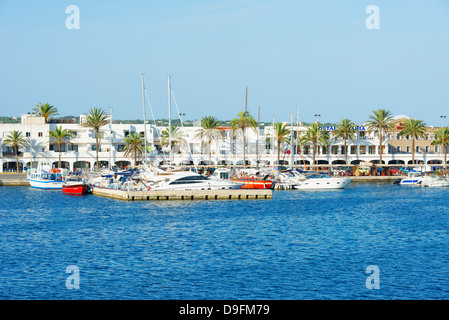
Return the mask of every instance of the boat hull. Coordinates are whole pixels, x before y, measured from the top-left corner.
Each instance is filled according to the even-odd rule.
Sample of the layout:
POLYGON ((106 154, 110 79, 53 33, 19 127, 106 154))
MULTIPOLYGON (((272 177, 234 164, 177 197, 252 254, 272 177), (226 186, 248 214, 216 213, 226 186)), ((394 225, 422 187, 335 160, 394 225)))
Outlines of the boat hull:
POLYGON ((68 194, 80 195, 87 194, 88 192, 88 185, 83 183, 79 183, 77 184, 69 184, 71 185, 64 184, 62 185, 62 189, 63 193, 68 194))
POLYGON ((62 186, 63 182, 61 181, 44 180, 40 180, 28 179, 29 182, 31 187, 41 189, 62 189, 62 186))
POLYGON ((344 189, 351 181, 351 179, 347 178, 314 178, 310 179, 307 179, 303 181, 298 182, 294 187, 296 189, 310 190, 313 189, 344 189))
POLYGON ((271 189, 273 186, 273 182, 269 180, 255 180, 237 179, 232 179, 230 180, 236 183, 243 184, 241 188, 244 189, 271 189))
POLYGON ((399 184, 402 185, 419 185, 422 181, 422 179, 420 178, 416 178, 412 179, 404 178, 406 179, 402 179, 399 184))

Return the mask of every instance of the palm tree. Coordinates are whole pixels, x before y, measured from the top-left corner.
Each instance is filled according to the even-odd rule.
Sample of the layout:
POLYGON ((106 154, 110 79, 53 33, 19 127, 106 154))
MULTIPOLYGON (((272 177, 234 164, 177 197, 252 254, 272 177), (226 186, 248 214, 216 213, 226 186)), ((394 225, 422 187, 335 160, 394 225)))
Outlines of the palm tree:
POLYGON ((63 143, 68 143, 72 137, 72 136, 71 132, 67 129, 62 129, 62 126, 58 127, 55 128, 57 129, 49 131, 49 136, 51 140, 55 141, 58 145, 59 155, 58 168, 61 168, 61 152, 62 152, 61 148, 63 143))
POLYGON ((350 140, 355 143, 356 135, 356 126, 351 120, 344 118, 346 119, 342 119, 337 125, 337 129, 334 132, 334 138, 335 140, 342 139, 344 140, 345 163, 348 164, 347 157, 347 141, 350 140))
POLYGON ((312 164, 315 165, 315 160, 317 152, 318 145, 328 145, 329 143, 329 136, 327 132, 320 127, 319 123, 316 122, 309 126, 307 130, 301 139, 302 144, 312 143, 313 147, 313 160, 312 164))
POLYGON ((446 151, 447 147, 449 144, 449 128, 447 127, 441 127, 436 133, 435 131, 436 139, 430 144, 433 145, 441 145, 444 150, 444 164, 445 172, 447 169, 447 155, 446 151))
POLYGON ((88 111, 88 113, 84 114, 85 118, 82 122, 82 126, 91 128, 95 131, 96 145, 96 171, 98 171, 99 167, 98 148, 99 150, 99 138, 100 128, 108 123, 108 119, 109 115, 102 109, 93 108, 88 111))
POLYGON ((22 132, 17 130, 13 130, 5 137, 3 141, 3 145, 14 148, 15 155, 16 159, 16 169, 17 173, 19 172, 19 168, 18 153, 19 149, 24 147, 27 145, 27 141, 23 136, 22 132))
POLYGON ((218 140, 221 136, 221 132, 217 129, 219 124, 218 120, 215 117, 211 116, 206 116, 201 119, 201 127, 197 132, 195 136, 195 137, 200 139, 202 141, 201 142, 205 141, 205 145, 209 147, 209 165, 211 162, 211 148, 212 142, 218 140))
POLYGON ((415 152, 415 139, 421 138, 425 138, 426 136, 426 125, 423 121, 414 119, 415 118, 411 118, 406 120, 405 120, 403 124, 402 125, 402 129, 399 134, 399 135, 404 136, 410 135, 412 138, 412 163, 414 166, 415 162, 414 158, 415 152))
MULTIPOLYGON (((182 145, 185 141, 183 133, 181 130, 181 128, 173 125, 171 127, 171 143, 170 150, 173 151, 174 147, 177 145, 182 145)), ((161 134, 161 140, 162 146, 168 146, 170 142, 170 137, 168 128, 164 130, 163 130, 161 134)))
POLYGON ((383 138, 387 133, 392 131, 394 128, 392 121, 392 114, 390 111, 383 109, 379 109, 372 112, 374 113, 369 117, 370 121, 367 121, 367 126, 368 130, 373 131, 378 133, 379 139, 379 144, 380 164, 382 164, 382 154, 383 150, 382 146, 383 146, 382 142, 383 138))
POLYGON ((56 115, 58 115, 58 112, 56 107, 52 106, 48 103, 42 104, 40 101, 33 110, 34 111, 40 115, 45 118, 45 122, 47 123, 50 117, 56 115))
POLYGON ((124 141, 125 145, 124 150, 124 155, 128 157, 134 157, 134 165, 137 165, 137 157, 142 155, 144 151, 145 147, 145 140, 143 136, 141 134, 137 135, 136 132, 132 132, 132 133, 125 137, 124 141))
POLYGON ((273 124, 273 138, 276 142, 277 146, 277 164, 280 165, 280 152, 281 144, 283 148, 284 142, 288 142, 291 132, 287 127, 287 123, 277 122, 273 124))
POLYGON ((243 165, 246 166, 246 131, 249 127, 250 128, 254 130, 257 126, 257 124, 254 118, 250 115, 248 111, 242 111, 238 113, 236 118, 235 118, 230 122, 232 130, 241 130, 242 132, 243 146, 243 165))

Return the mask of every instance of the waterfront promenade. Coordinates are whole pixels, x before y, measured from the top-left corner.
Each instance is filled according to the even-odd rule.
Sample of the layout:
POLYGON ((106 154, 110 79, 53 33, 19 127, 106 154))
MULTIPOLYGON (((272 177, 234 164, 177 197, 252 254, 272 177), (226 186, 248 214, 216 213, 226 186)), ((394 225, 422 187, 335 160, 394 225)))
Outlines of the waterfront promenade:
POLYGON ((29 183, 26 177, 26 173, 0 173, 0 186, 29 186, 29 183))
MULTIPOLYGON (((25 173, 0 173, 0 186, 29 186, 29 182, 27 181, 25 173)), ((354 182, 380 182, 391 183, 399 178, 403 178, 405 176, 347 176, 354 182)))

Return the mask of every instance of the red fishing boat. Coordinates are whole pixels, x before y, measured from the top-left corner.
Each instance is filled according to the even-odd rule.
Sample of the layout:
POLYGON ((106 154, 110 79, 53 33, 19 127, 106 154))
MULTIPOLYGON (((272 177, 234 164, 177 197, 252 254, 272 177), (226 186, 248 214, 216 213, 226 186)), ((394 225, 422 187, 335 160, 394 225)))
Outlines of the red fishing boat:
POLYGON ((230 179, 231 181, 242 184, 244 185, 240 188, 243 189, 271 189, 274 183, 270 180, 261 180, 255 179, 248 177, 241 177, 243 178, 238 178, 230 179))
POLYGON ((273 188, 273 182, 271 178, 271 175, 266 172, 260 170, 252 169, 243 169, 236 172, 235 176, 230 179, 232 181, 238 183, 243 184, 242 189, 269 189, 273 188))
POLYGON ((63 183, 62 188, 63 193, 67 194, 78 195, 83 195, 88 193, 88 185, 82 180, 68 180, 63 183))

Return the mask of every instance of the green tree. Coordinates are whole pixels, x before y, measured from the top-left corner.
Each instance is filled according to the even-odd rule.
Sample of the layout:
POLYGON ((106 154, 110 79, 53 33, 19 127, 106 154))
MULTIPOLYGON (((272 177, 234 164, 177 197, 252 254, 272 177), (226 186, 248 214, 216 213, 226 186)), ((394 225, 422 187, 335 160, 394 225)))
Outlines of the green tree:
POLYGON ((350 140, 355 143, 356 137, 356 125, 350 120, 345 118, 341 120, 338 124, 333 136, 335 140, 342 139, 344 140, 345 163, 348 164, 347 157, 347 141, 350 140))
POLYGON ((371 114, 367 122, 367 126, 368 130, 378 133, 379 140, 379 144, 380 164, 382 164, 383 143, 383 139, 387 133, 392 131, 394 129, 394 125, 392 122, 392 114, 390 111, 383 109, 374 110, 372 116, 371 114))
POLYGON ((124 156, 134 158, 134 165, 137 165, 137 158, 141 156, 145 150, 145 139, 141 134, 137 135, 135 131, 126 136, 124 140, 125 145, 124 150, 124 156))
POLYGON ((247 129, 251 129, 256 130, 254 129, 258 126, 255 120, 250 114, 248 111, 242 111, 238 113, 236 118, 232 119, 230 123, 232 130, 239 130, 242 132, 243 148, 243 165, 246 166, 246 133, 247 129))
POLYGON ((444 164, 445 172, 447 169, 447 153, 446 151, 449 144, 449 128, 447 127, 441 127, 436 133, 435 131, 436 139, 430 144, 433 145, 441 145, 442 148, 444 153, 444 164))
POLYGON ((45 118, 45 122, 47 123, 50 117, 57 115, 58 115, 58 112, 56 107, 52 106, 48 103, 41 104, 43 103, 39 102, 33 110, 34 111, 38 114, 45 118))
MULTIPOLYGON (((181 131, 181 127, 179 127, 172 125, 171 128, 171 144, 170 149, 172 153, 176 145, 180 145, 181 146, 185 141, 183 132, 181 131)), ((162 146, 169 146, 170 141, 170 137, 168 128, 167 128, 161 132, 161 142, 162 146)))
POLYGON ((205 142, 203 143, 208 147, 209 151, 209 163, 211 163, 211 150, 212 142, 219 140, 221 138, 221 134, 218 129, 219 123, 215 117, 211 116, 206 116, 201 119, 201 127, 196 133, 195 137, 201 140, 201 143, 205 142))
POLYGON ((415 139, 421 138, 425 138, 426 136, 426 125, 423 121, 410 118, 411 119, 406 119, 402 124, 402 129, 399 133, 399 135, 404 136, 410 135, 412 138, 412 164, 415 164, 415 139))
POLYGON ((57 126, 55 130, 50 130, 49 133, 50 140, 56 142, 58 145, 59 155, 58 168, 61 168, 61 160, 62 144, 64 143, 68 143, 72 137, 72 135, 68 129, 62 129, 62 126, 58 127, 57 126))
POLYGON ((17 130, 13 130, 4 138, 2 144, 6 146, 14 148, 15 155, 16 161, 16 171, 18 174, 19 170, 19 166, 18 155, 19 149, 27 146, 27 141, 23 136, 22 132, 17 130))
POLYGON ((283 150, 284 146, 284 142, 288 142, 291 132, 287 127, 287 123, 277 122, 273 124, 273 130, 272 134, 273 138, 276 143, 277 147, 277 163, 279 166, 280 162, 280 155, 281 145, 283 150))
POLYGON ((307 130, 304 134, 301 139, 301 144, 305 144, 309 143, 313 145, 313 160, 312 164, 315 165, 316 160, 315 162, 318 146, 319 145, 329 145, 329 136, 327 132, 323 129, 321 128, 319 123, 315 122, 317 123, 312 123, 307 129, 307 130))
POLYGON ((99 143, 99 138, 100 128, 108 123, 109 116, 102 108, 96 109, 98 108, 93 108, 88 111, 88 113, 84 114, 85 118, 82 122, 81 125, 85 127, 88 127, 94 130, 95 134, 96 142, 96 171, 100 170, 99 169, 99 159, 98 155, 99 143))

